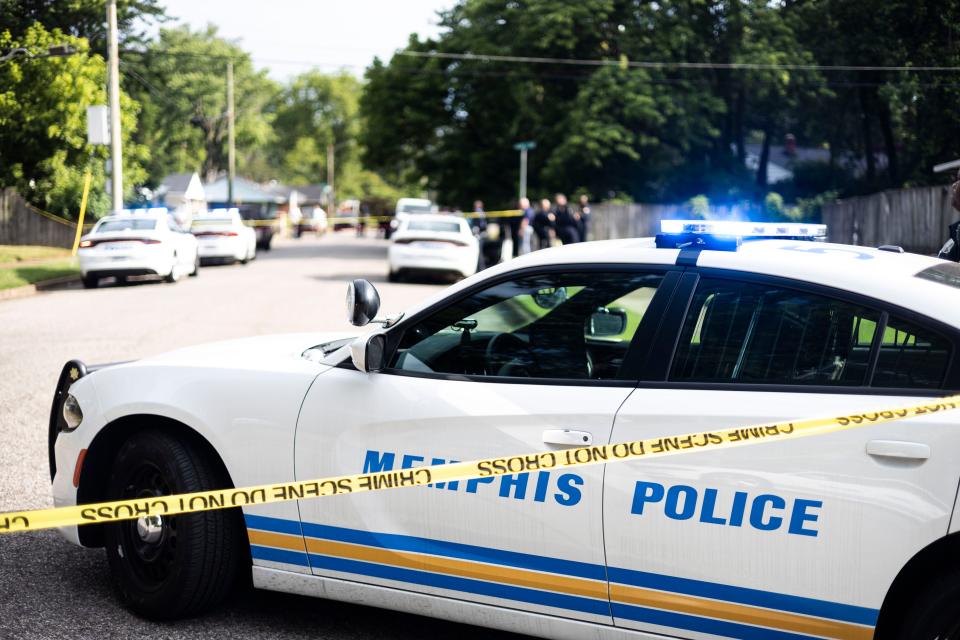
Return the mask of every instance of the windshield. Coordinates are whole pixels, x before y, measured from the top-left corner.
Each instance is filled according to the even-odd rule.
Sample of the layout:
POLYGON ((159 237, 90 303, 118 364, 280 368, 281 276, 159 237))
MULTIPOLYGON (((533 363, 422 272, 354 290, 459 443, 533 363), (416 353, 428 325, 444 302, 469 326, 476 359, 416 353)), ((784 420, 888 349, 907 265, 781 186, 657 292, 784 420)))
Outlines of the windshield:
POLYGON ((157 220, 150 218, 142 219, 118 219, 102 221, 95 231, 101 233, 127 231, 133 230, 137 231, 154 230, 157 225, 157 220))
POLYGON ((424 231, 450 233, 458 233, 462 230, 459 222, 451 221, 452 222, 414 220, 409 223, 406 228, 409 231, 424 231))

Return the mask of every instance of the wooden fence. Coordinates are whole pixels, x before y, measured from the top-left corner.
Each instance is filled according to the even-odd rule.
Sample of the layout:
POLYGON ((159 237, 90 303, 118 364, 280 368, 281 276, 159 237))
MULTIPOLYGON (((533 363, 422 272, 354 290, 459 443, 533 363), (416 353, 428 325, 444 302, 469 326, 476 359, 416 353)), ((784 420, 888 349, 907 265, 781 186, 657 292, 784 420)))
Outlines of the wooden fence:
POLYGON ((69 222, 50 219, 34 209, 12 188, 0 189, 0 244, 15 245, 37 245, 69 248, 73 245, 76 229, 75 225, 69 222))
MULTIPOLYGON (((960 219, 960 214, 951 208, 949 188, 944 186, 887 191, 867 196, 847 199, 824 205, 822 212, 823 221, 828 227, 828 241, 865 246, 898 245, 910 252, 925 254, 936 254, 948 236, 948 225, 960 219)), ((591 239, 596 240, 652 236, 659 232, 659 222, 663 219, 692 217, 688 205, 624 204, 604 203, 594 206, 591 224, 591 239)), ((764 216, 761 208, 747 211, 740 207, 735 211, 711 206, 712 217, 720 219, 732 217, 762 220, 764 216)))
POLYGON ((828 225, 829 241, 866 246, 897 245, 910 252, 935 255, 948 237, 948 225, 960 218, 960 214, 951 208, 949 188, 945 186, 929 187, 887 191, 866 196, 841 200, 823 207, 823 222, 828 225))
MULTIPOLYGON (((627 204, 604 203, 593 206, 590 234, 590 240, 599 240, 638 237, 651 237, 660 232, 660 221, 664 219, 689 219, 695 217, 687 204, 666 205, 662 204, 643 204, 633 203, 627 204)), ((762 213, 760 209, 746 209, 741 204, 735 208, 710 206, 712 216, 719 219, 734 218, 760 219, 762 213)))

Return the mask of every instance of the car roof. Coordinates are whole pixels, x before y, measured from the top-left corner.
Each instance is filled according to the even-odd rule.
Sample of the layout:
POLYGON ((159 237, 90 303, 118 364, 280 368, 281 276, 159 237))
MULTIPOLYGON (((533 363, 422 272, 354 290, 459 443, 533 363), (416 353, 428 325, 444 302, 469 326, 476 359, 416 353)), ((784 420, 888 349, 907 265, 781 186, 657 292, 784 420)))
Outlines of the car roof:
MULTIPOLYGON (((850 292, 890 303, 938 320, 955 327, 960 327, 960 289, 915 276, 921 271, 938 265, 951 264, 941 259, 909 253, 900 253, 859 246, 798 240, 756 240, 744 242, 737 251, 701 250, 696 257, 696 267, 781 277, 850 292)), ((461 282, 424 303, 425 307, 456 291, 485 279, 522 268, 563 264, 608 264, 675 265, 681 250, 656 247, 654 237, 580 243, 536 251, 497 265, 461 282)))

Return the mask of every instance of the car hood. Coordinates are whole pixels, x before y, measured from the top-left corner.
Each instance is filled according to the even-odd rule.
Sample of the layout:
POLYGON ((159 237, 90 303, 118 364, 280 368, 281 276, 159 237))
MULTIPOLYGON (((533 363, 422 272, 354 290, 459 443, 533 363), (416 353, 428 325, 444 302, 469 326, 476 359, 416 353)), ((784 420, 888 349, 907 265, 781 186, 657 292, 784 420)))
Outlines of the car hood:
POLYGON ((182 348, 137 362, 165 365, 230 367, 235 368, 286 368, 294 363, 323 364, 323 353, 318 354, 310 358, 304 357, 304 352, 312 348, 339 340, 351 338, 352 334, 325 332, 269 335, 208 343, 182 348))

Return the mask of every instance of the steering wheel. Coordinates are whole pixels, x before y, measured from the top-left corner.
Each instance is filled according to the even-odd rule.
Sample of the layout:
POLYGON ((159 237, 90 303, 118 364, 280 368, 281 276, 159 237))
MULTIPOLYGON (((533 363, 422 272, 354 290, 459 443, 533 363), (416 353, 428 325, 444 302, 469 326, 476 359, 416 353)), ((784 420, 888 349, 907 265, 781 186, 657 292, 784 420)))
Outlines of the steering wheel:
POLYGON ((487 344, 484 361, 485 369, 485 375, 517 377, 533 377, 534 360, 533 355, 528 344, 514 334, 502 332, 493 336, 487 344))

